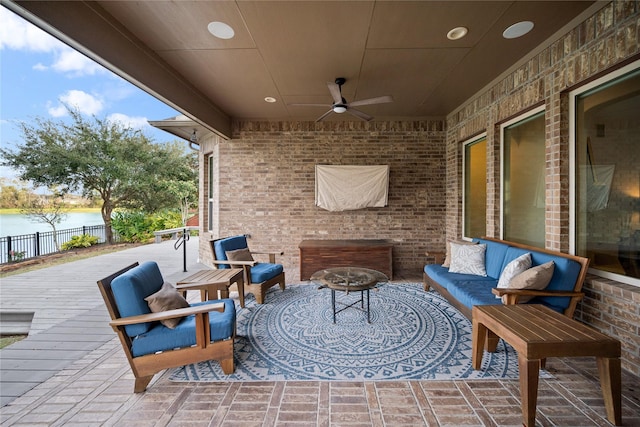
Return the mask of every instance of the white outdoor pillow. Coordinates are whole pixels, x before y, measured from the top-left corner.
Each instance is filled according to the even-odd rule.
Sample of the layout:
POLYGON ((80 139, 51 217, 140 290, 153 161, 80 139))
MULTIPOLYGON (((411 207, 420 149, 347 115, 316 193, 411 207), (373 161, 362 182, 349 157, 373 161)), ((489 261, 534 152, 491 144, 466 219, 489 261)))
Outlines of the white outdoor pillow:
POLYGON ((449 268, 449 272, 456 273, 471 274, 481 276, 487 276, 485 266, 485 260, 486 244, 468 245, 451 242, 451 263, 449 268))
MULTIPOLYGON (((508 288, 512 278, 530 268, 532 264, 531 257, 531 253, 526 253, 518 257, 510 262, 501 273, 497 286, 497 288, 508 288)), ((498 295, 496 298, 500 298, 498 295)))
POLYGON ((445 258, 442 264, 443 267, 450 267, 451 257, 451 243, 463 244, 470 245, 474 245, 478 243, 478 242, 469 241, 463 240, 454 240, 452 241, 447 241, 446 244, 446 249, 445 258))

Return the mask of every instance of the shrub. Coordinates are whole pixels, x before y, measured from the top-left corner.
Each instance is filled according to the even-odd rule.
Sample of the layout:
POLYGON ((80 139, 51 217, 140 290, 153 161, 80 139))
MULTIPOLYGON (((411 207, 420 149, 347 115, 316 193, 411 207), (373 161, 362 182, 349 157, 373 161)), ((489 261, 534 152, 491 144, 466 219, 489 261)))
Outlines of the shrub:
POLYGON ((138 211, 116 211, 112 218, 112 227, 118 234, 121 240, 127 242, 141 242, 149 240, 153 238, 153 232, 159 230, 181 227, 182 221, 180 212, 176 210, 167 210, 151 214, 138 211))
POLYGON ((76 235, 72 236, 70 240, 62 244, 61 247, 62 250, 67 250, 75 248, 85 248, 97 244, 99 240, 97 236, 93 236, 88 234, 84 234, 82 235, 76 235))

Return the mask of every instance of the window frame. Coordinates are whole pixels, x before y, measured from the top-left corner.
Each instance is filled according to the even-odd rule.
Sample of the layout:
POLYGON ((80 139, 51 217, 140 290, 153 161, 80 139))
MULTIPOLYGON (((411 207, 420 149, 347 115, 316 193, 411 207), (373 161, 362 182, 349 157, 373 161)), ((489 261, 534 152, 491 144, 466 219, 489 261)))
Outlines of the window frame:
MULTIPOLYGON (((470 240, 474 237, 483 237, 481 236, 467 236, 466 223, 466 168, 466 148, 471 145, 484 141, 488 145, 487 132, 482 133, 477 135, 462 142, 462 237, 466 240, 470 240)), ((485 170, 487 166, 486 152, 485 153, 485 170)), ((485 211, 485 235, 486 233, 486 209, 485 211)), ((485 182, 485 188, 486 186, 486 180, 485 182)))
MULTIPOLYGON (((546 105, 542 104, 510 119, 500 124, 499 132, 500 142, 500 202, 499 209, 500 231, 500 239, 504 239, 505 220, 504 216, 505 206, 505 185, 504 181, 505 177, 505 156, 504 152, 505 148, 504 134, 504 130, 511 125, 527 120, 541 113, 542 113, 546 121, 546 105)), ((545 229, 545 236, 544 240, 546 241, 546 226, 545 229)), ((546 135, 545 137, 545 152, 546 150, 546 135)))
MULTIPOLYGON (((576 153, 577 149, 576 144, 576 106, 577 98, 583 94, 606 84, 610 83, 626 74, 640 70, 640 60, 636 60, 601 77, 593 80, 569 92, 569 161, 569 253, 575 255, 577 251, 577 188, 578 184, 577 175, 576 153)), ((640 279, 589 267, 588 272, 594 275, 604 278, 613 280, 635 286, 640 287, 640 279)))

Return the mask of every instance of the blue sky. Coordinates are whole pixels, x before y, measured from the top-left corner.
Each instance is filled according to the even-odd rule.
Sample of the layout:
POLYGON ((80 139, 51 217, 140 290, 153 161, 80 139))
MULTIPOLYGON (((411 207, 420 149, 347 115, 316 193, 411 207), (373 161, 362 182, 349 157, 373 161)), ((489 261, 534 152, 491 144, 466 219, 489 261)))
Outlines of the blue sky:
MULTIPOLYGON (((4 148, 10 148, 21 142, 22 138, 17 123, 22 121, 32 123, 35 117, 59 121, 68 119, 63 103, 74 107, 89 117, 94 116, 120 122, 128 126, 141 129, 149 137, 157 142, 174 141, 177 137, 148 125, 147 120, 159 120, 179 115, 174 109, 107 70, 5 8, 0 6, 0 145, 4 148)), ((14 179, 17 173, 5 167, 0 167, 0 178, 14 179)))

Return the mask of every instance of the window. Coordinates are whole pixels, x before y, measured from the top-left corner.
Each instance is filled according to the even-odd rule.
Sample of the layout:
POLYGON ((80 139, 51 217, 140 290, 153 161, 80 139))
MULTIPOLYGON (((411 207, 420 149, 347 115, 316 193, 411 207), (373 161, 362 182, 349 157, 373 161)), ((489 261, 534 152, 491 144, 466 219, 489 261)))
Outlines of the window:
POLYGON ((476 237, 481 237, 486 235, 486 212, 487 190, 486 180, 487 176, 486 150, 487 148, 486 136, 469 142, 464 144, 463 159, 464 166, 463 173, 463 180, 464 184, 463 193, 463 236, 471 238, 476 237))
POLYGON ((640 286, 640 210, 640 119, 640 64, 637 62, 571 93, 573 129, 572 200, 575 200, 572 209, 573 250, 576 254, 590 258, 590 266, 594 273, 640 286))
POLYGON ((502 132, 502 239, 545 248, 545 120, 543 109, 537 109, 524 118, 520 117, 501 126, 502 132))

